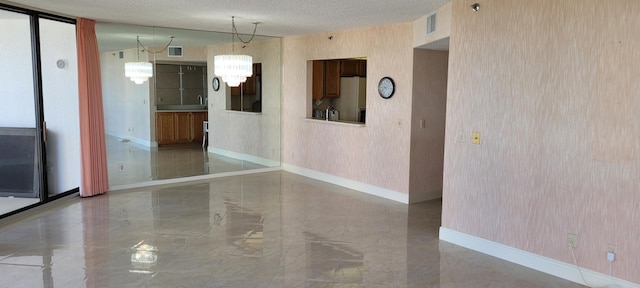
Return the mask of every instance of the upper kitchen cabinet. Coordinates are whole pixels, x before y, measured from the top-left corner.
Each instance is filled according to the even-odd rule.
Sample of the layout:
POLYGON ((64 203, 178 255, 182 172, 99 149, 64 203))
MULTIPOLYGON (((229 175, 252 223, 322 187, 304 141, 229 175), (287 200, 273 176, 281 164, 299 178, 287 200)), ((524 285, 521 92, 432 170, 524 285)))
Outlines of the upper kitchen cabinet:
POLYGON ((340 65, 341 60, 315 60, 313 63, 313 70, 312 83, 313 87, 312 91, 313 99, 318 100, 324 98, 336 98, 340 97, 340 65))
POLYGON ((204 106, 204 100, 207 96, 207 83, 206 64, 196 64, 160 63, 156 65, 156 77, 155 86, 156 102, 159 106, 168 105, 197 105, 204 106))
POLYGON ((252 70, 253 75, 251 77, 247 77, 246 81, 242 83, 237 87, 230 87, 230 96, 227 110, 250 112, 262 112, 262 63, 254 63, 252 70))
POLYGON ((354 77, 356 76, 361 77, 366 77, 366 60, 346 59, 348 60, 340 60, 340 77, 354 77))
POLYGON ((257 91, 257 87, 258 79, 261 75, 261 63, 254 63, 253 65, 252 76, 247 78, 245 82, 236 87, 231 87, 231 96, 250 95, 256 95, 257 91))

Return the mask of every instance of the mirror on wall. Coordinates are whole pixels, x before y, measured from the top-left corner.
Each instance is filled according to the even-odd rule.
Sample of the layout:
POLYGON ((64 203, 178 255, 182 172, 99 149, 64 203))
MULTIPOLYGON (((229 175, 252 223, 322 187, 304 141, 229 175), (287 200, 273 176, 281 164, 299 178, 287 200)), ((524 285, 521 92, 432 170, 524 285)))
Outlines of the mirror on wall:
POLYGON ((260 83, 255 89, 243 90, 247 96, 237 96, 237 90, 222 84, 216 91, 212 88, 214 56, 218 54, 229 54, 232 50, 231 35, 227 33, 108 23, 97 23, 96 30, 100 51, 109 180, 111 187, 165 179, 275 167, 280 165, 280 143, 281 39, 257 35, 251 43, 238 47, 237 42, 234 52, 251 55, 260 72, 254 84, 260 83), (154 74, 141 84, 136 84, 125 76, 124 65, 129 62, 151 62, 154 74), (237 100, 244 99, 249 102, 239 105, 237 100), (237 113, 241 111, 254 113, 237 113))

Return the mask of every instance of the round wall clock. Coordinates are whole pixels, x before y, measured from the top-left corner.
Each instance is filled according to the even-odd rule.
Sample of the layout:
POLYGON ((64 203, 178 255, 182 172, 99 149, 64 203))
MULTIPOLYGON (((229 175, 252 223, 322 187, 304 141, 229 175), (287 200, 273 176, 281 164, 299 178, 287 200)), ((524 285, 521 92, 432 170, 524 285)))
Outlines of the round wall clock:
POLYGON ((378 91, 380 96, 385 99, 388 99, 392 97, 395 91, 395 84, 392 78, 388 77, 383 77, 379 82, 378 87, 378 91))
POLYGON ((214 77, 212 81, 212 88, 215 90, 213 91, 218 91, 220 87, 220 81, 218 77, 214 77))

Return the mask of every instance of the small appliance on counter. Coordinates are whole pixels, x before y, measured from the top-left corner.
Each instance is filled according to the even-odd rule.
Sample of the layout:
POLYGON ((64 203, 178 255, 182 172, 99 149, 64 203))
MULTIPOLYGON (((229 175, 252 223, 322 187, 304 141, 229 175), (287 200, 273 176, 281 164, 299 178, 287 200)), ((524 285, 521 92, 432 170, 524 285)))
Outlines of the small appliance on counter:
POLYGON ((326 120, 329 121, 336 121, 340 120, 339 111, 332 106, 334 105, 331 105, 327 107, 326 114, 326 120))
POLYGON ((320 119, 325 119, 325 112, 318 108, 314 108, 316 109, 313 109, 313 118, 320 119))

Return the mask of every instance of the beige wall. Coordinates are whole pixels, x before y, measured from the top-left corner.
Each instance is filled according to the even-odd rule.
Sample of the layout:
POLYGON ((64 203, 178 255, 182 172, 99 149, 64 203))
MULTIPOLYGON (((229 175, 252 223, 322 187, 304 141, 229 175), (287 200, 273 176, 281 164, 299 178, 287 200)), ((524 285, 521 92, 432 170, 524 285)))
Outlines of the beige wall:
POLYGON ((413 203, 442 197, 442 185, 446 106, 448 55, 448 51, 438 51, 415 49, 414 54, 413 83, 413 101, 411 107, 412 115, 410 173, 410 202, 413 203))
MULTIPOLYGON (((118 52, 106 52, 100 54, 102 82, 103 103, 105 119, 105 130, 106 134, 120 138, 127 139, 143 146, 155 146, 155 129, 153 129, 155 121, 153 112, 155 109, 153 98, 150 93, 150 89, 153 85, 153 77, 141 84, 136 84, 124 75, 125 73, 124 66, 126 62, 138 61, 135 48, 124 50, 124 59, 119 59, 118 52)), ((147 61, 147 53, 140 53, 140 61, 147 61)))
POLYGON ((286 81, 283 86, 283 107, 282 111, 283 131, 283 163, 357 181, 407 194, 409 190, 409 153, 411 131, 412 73, 413 58, 412 27, 409 23, 387 26, 284 38, 283 77, 286 81), (350 126, 316 120, 306 120, 311 110, 311 91, 309 73, 308 60, 348 58, 350 57, 367 57, 367 117, 365 126, 350 126), (394 96, 387 100, 378 96, 377 85, 380 78, 388 75, 393 78, 397 87, 394 96))
POLYGON ((427 16, 431 15, 431 12, 413 22, 413 37, 414 47, 418 47, 430 43, 450 37, 451 15, 451 2, 450 2, 435 10, 436 15, 436 31, 430 34, 427 34, 427 16))
MULTIPOLYGON (((220 153, 229 152, 243 154, 238 156, 244 156, 257 157, 268 162, 272 161, 275 165, 280 163, 280 141, 281 137, 280 128, 282 69, 282 38, 276 38, 268 40, 253 41, 242 50, 236 44, 236 54, 252 55, 254 63, 262 63, 262 113, 254 113, 231 111, 226 111, 226 104, 227 94, 231 92, 226 85, 222 85, 219 91, 213 91, 212 87, 208 84, 209 122, 209 151, 220 153)), ((214 55, 227 54, 231 53, 231 45, 208 46, 207 66, 208 70, 208 83, 212 82, 214 75, 214 55)))
POLYGON ((604 256, 610 243, 617 244, 617 258, 614 264, 615 276, 640 284, 640 227, 640 120, 640 38, 637 31, 640 26, 640 2, 635 0, 601 1, 594 0, 536 1, 502 0, 484 1, 479 12, 475 13, 469 8, 473 1, 454 0, 452 16, 444 175, 442 226, 569 263, 574 263, 566 244, 567 231, 578 233, 577 257, 582 267, 608 274, 610 265, 604 256), (481 145, 469 144, 472 131, 481 132, 481 145))

